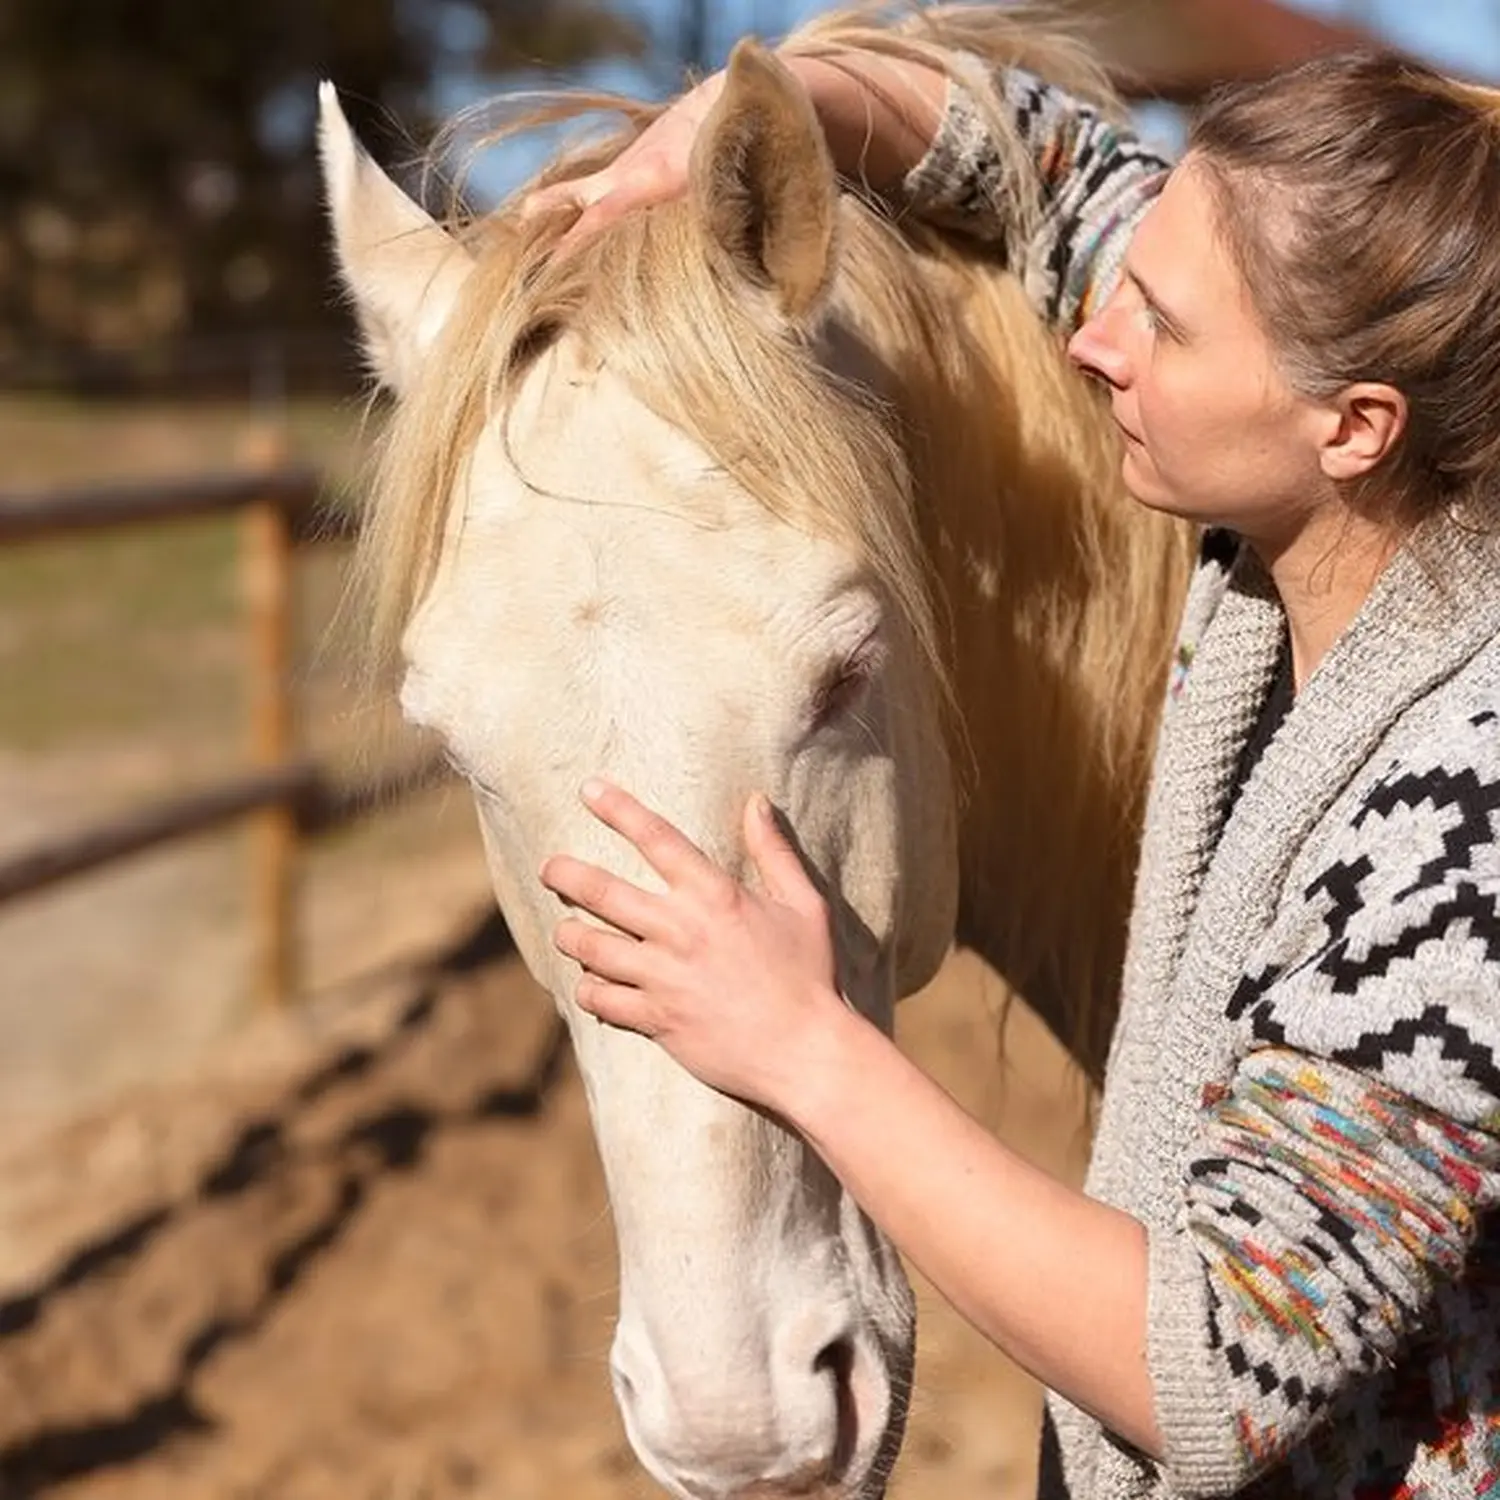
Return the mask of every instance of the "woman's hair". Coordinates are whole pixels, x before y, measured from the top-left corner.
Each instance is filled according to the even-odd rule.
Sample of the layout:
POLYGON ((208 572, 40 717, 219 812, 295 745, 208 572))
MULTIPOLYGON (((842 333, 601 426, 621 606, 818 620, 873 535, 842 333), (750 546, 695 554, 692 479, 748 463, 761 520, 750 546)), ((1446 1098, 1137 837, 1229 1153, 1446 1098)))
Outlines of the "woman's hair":
POLYGON ((1355 381, 1383 381, 1404 393, 1409 409, 1407 429, 1392 455, 1352 499, 1406 525, 1488 496, 1491 480, 1500 479, 1500 93, 1456 82, 1402 57, 1362 52, 1318 58, 1284 74, 1215 94, 1193 125, 1188 150, 1206 170, 1218 201, 1220 225, 1243 273, 1254 304, 1294 387, 1311 397, 1327 396, 1355 381))

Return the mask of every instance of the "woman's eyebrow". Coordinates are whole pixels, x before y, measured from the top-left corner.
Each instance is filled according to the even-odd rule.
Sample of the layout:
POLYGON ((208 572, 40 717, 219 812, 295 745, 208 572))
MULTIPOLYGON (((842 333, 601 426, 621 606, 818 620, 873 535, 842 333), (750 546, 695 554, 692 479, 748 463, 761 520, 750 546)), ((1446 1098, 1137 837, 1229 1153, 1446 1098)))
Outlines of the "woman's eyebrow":
POLYGON ((1124 274, 1158 318, 1175 335, 1182 337, 1185 331, 1183 322, 1168 309, 1135 270, 1127 265, 1124 269, 1124 274))

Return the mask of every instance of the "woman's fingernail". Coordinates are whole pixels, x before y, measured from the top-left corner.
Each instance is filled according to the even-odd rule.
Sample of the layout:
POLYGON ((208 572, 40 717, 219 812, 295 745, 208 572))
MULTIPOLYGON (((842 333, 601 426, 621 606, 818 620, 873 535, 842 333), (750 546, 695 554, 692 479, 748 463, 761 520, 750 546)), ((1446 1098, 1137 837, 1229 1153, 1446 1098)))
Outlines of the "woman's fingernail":
POLYGON ((582 798, 588 802, 594 802, 600 799, 605 791, 605 784, 597 778, 589 778, 582 783, 580 790, 582 798))
POLYGON ((753 795, 753 808, 756 816, 767 823, 772 820, 772 807, 768 798, 764 793, 758 792, 753 795))

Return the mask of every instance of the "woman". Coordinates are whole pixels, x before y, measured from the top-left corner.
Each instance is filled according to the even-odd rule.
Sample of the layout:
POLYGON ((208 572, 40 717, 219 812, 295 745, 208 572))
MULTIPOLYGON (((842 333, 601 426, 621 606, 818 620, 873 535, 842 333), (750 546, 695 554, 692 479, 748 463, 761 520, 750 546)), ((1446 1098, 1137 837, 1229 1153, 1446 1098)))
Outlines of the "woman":
MULTIPOLYGON (((640 849, 666 886, 649 893, 560 855, 541 872, 555 892, 619 929, 565 920, 555 940, 582 968, 579 1003, 605 1021, 646 1033, 707 1083, 780 1114, 812 1143, 871 1216, 963 1314, 1051 1388, 1042 1493, 1087 1496, 1260 1493, 1353 1497, 1500 1494, 1500 1242, 1486 1216, 1500 1179, 1500 568, 1493 544, 1500 444, 1500 119, 1492 98, 1391 58, 1325 59, 1210 104, 1172 173, 1090 109, 1020 73, 999 88, 1037 162, 1046 228, 1022 270, 1040 308, 1071 336, 1072 358, 1109 387, 1133 495, 1206 527, 1155 767, 1122 999, 1086 1195, 1057 1185, 998 1145, 837 995, 827 914, 762 797, 751 800, 744 831, 762 882, 745 890, 619 788, 586 786, 589 807, 640 849)), ((970 98, 923 63, 850 55, 845 66, 799 61, 840 163, 979 233, 992 223, 997 153, 970 98)), ((716 90, 710 79, 604 174, 568 188, 585 208, 576 232, 681 186, 693 133, 716 90)))

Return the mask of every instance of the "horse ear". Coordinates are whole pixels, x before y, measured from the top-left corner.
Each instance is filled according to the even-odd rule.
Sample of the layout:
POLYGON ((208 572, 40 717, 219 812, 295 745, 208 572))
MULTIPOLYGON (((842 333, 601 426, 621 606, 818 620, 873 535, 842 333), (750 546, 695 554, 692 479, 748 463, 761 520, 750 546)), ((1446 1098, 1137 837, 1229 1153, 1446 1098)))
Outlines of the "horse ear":
POLYGON ((831 279, 837 204, 836 178, 823 131, 806 92, 783 63, 752 40, 736 45, 727 67, 724 88, 699 133, 690 167, 693 194, 706 235, 744 280, 772 292, 783 315, 793 320, 805 320, 816 308, 831 279))
POLYGON ((319 150, 337 257, 343 283, 353 302, 369 362, 378 380, 399 393, 408 387, 420 357, 444 324, 473 263, 461 246, 387 177, 356 141, 331 83, 320 85, 319 150))

